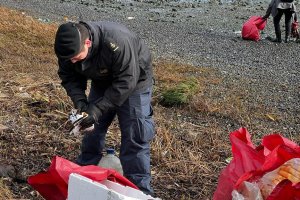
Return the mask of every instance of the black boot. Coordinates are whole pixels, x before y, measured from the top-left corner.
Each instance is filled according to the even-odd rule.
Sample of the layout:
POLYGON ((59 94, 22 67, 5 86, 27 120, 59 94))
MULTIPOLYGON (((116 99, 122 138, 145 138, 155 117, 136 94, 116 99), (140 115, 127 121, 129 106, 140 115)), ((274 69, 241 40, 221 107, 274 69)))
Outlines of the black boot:
POLYGON ((290 37, 289 36, 285 36, 285 38, 284 42, 287 43, 290 41, 290 37))
POLYGON ((275 38, 273 38, 269 36, 265 38, 267 39, 265 40, 268 40, 272 42, 281 43, 282 42, 281 39, 275 38))
POLYGON ((281 34, 279 20, 278 23, 275 24, 275 31, 276 39, 272 39, 274 40, 271 42, 276 42, 281 43, 282 42, 281 38, 281 34))
POLYGON ((281 43, 282 42, 281 38, 273 38, 272 40, 271 38, 271 42, 281 43))
POLYGON ((276 42, 281 43, 282 42, 281 37, 281 33, 280 29, 277 29, 276 27, 275 31, 276 39, 275 39, 271 42, 276 42))

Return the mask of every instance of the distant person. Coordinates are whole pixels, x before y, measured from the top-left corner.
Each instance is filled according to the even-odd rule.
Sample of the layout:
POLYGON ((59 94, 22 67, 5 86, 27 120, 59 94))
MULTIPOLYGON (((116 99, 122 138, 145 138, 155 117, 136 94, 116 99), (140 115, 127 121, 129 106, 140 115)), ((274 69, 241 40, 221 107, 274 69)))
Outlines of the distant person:
POLYGON ((150 142, 154 136, 154 123, 152 117, 151 99, 153 80, 153 76, 150 51, 146 44, 134 33, 129 30, 124 26, 113 22, 83 22, 75 23, 70 22, 60 25, 56 33, 54 48, 58 59, 58 63, 59 67, 58 74, 62 81, 62 85, 73 102, 75 107, 81 112, 85 112, 89 115, 79 124, 84 129, 94 124, 96 128, 91 132, 86 132, 82 140, 81 153, 76 161, 80 165, 97 165, 101 158, 103 149, 105 146, 105 138, 108 128, 117 114, 119 124, 121 131, 121 139, 120 158, 125 177, 135 184, 145 193, 152 195, 153 191, 150 185, 151 176, 150 171, 150 142), (92 81, 88 99, 85 93, 88 79, 92 81))
POLYGON ((282 41, 281 37, 280 22, 281 18, 284 13, 285 17, 285 37, 284 42, 287 43, 291 34, 292 15, 296 12, 296 7, 294 3, 294 0, 272 0, 267 9, 266 13, 263 17, 263 19, 267 19, 272 13, 275 32, 276 38, 271 41, 281 43, 282 41))

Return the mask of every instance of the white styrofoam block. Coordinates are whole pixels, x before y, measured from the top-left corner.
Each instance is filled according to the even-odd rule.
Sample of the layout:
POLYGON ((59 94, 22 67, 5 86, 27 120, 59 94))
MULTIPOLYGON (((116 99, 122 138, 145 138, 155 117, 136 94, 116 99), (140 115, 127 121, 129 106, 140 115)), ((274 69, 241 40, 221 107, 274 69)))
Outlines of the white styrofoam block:
POLYGON ((107 180, 105 180, 100 183, 104 185, 108 188, 112 190, 125 196, 131 197, 132 198, 136 198, 140 200, 148 200, 155 199, 149 195, 144 194, 142 191, 134 189, 134 188, 129 187, 118 184, 118 183, 107 180))
MULTIPOLYGON (((130 188, 110 181, 106 183, 112 186, 112 184, 114 189, 118 188, 118 191, 125 191, 125 193, 120 193, 113 189, 109 188, 106 186, 100 183, 94 181, 88 178, 82 176, 78 174, 72 173, 69 178, 68 189, 68 200, 141 200, 145 198, 139 198, 139 195, 135 198, 126 195, 126 188, 130 188)), ((133 189, 139 193, 140 193, 140 191, 133 189)), ((149 199, 148 197, 147 200, 149 199)))
POLYGON ((101 199, 105 200, 108 199, 108 191, 109 191, 107 187, 99 183, 95 182, 90 179, 80 175, 72 173, 69 178, 68 189, 68 200, 92 200, 101 199))

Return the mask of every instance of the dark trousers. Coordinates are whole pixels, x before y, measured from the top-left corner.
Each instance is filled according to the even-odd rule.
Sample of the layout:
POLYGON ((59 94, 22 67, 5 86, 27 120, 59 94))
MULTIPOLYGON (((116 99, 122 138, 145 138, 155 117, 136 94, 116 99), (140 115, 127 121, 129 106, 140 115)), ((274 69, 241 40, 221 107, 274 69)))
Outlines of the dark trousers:
MULTIPOLYGON (((152 194, 153 191, 150 185, 151 178, 150 169, 150 146, 149 142, 154 138, 154 123, 152 117, 153 111, 150 103, 151 101, 152 87, 132 93, 129 97, 123 104, 115 110, 106 113, 100 117, 98 122, 95 126, 94 132, 86 133, 82 141, 81 152, 76 162, 81 165, 97 165, 102 156, 102 152, 105 147, 105 136, 110 125, 116 115, 117 115, 121 131, 121 139, 120 158, 123 170, 124 176, 139 187, 145 194, 152 194)), ((105 89, 97 87, 92 84, 88 102, 94 102, 104 96, 105 89)))
POLYGON ((279 40, 281 40, 281 34, 280 25, 280 21, 284 13, 285 17, 285 39, 288 39, 289 35, 290 37, 291 31, 292 16, 293 12, 292 13, 291 9, 277 9, 278 11, 277 15, 274 17, 273 21, 275 30, 276 38, 279 40))

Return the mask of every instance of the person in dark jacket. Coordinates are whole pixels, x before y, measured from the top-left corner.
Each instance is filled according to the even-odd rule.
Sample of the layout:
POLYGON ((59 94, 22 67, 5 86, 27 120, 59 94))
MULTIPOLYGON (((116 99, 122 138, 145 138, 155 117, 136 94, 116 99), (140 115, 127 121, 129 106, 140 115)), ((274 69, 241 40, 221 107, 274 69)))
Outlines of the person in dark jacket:
POLYGON ((102 152, 105 146, 105 136, 110 125, 115 117, 118 117, 119 124, 121 131, 121 137, 120 158, 124 173, 124 176, 134 183, 145 193, 151 195, 153 191, 150 185, 151 178, 150 171, 150 142, 154 136, 154 123, 152 118, 153 112, 150 104, 152 92, 153 76, 150 51, 143 41, 134 33, 129 30, 124 26, 113 22, 81 22, 77 23, 70 22, 60 25, 56 33, 54 47, 58 60, 59 69, 58 74, 61 80, 62 85, 73 102, 75 108, 82 112, 86 112, 89 116, 83 120, 80 125, 83 130, 88 127, 94 124, 95 128, 92 132, 85 133, 82 141, 81 152, 76 162, 80 165, 97 165, 102 156, 102 152), (87 88, 87 81, 91 79, 91 85, 88 97, 85 92, 87 88))
POLYGON ((282 41, 281 37, 280 22, 281 18, 284 13, 285 17, 285 39, 284 41, 285 43, 289 41, 289 39, 291 32, 292 15, 296 12, 296 7, 293 0, 272 0, 267 9, 266 13, 263 17, 263 19, 267 19, 272 13, 275 32, 276 38, 271 41, 281 43, 282 41))

